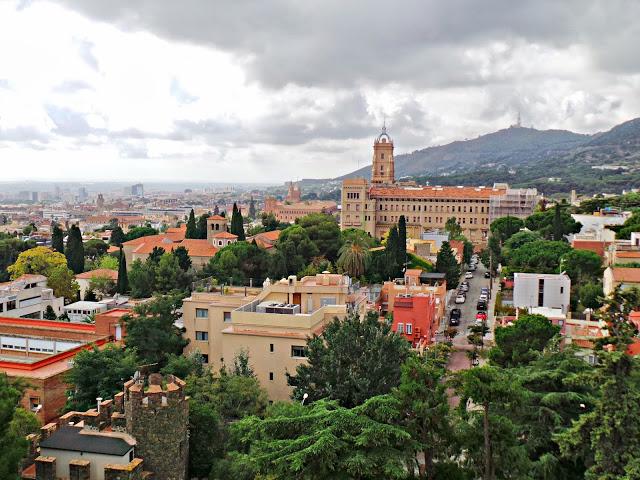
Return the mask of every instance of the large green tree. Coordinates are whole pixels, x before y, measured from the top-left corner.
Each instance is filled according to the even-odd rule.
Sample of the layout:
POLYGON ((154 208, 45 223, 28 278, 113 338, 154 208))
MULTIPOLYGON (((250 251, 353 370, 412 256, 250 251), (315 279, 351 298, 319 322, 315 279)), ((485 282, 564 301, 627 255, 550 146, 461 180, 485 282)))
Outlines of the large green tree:
POLYGON ((14 237, 0 232, 0 282, 4 282, 10 280, 10 275, 8 269, 9 266, 15 263, 20 253, 35 247, 36 244, 34 240, 23 241, 19 238, 14 237))
POLYGON ((504 327, 497 327, 494 334, 496 346, 490 351, 489 357, 492 363, 505 367, 511 367, 525 365, 534 360, 537 356, 546 346, 551 338, 559 333, 560 327, 553 325, 549 319, 541 315, 523 314, 512 325, 504 327))
POLYGON ((558 241, 563 240, 565 235, 577 233, 581 230, 582 225, 571 217, 568 206, 557 204, 554 208, 534 213, 525 219, 525 226, 530 230, 539 232, 545 239, 558 241))
POLYGON ((163 293, 167 293, 175 290, 184 291, 189 288, 191 277, 181 268, 178 257, 172 253, 164 253, 159 260, 156 267, 155 278, 155 287, 158 292, 163 293))
POLYGON ((116 287, 117 293, 122 294, 128 292, 129 288, 128 274, 127 270, 126 259, 122 247, 120 247, 119 261, 118 276, 117 283, 116 287))
POLYGON ((339 252, 337 264, 341 269, 352 277, 359 278, 363 276, 369 263, 370 255, 368 244, 364 239, 357 237, 344 243, 339 252))
POLYGON ((451 216, 453 217, 449 217, 445 223, 445 230, 449 235, 449 239, 456 239, 462 235, 462 228, 458 222, 456 216, 451 216))
POLYGON ((603 268, 602 263, 602 258, 594 252, 585 250, 571 250, 562 256, 560 261, 562 270, 564 270, 571 279, 573 285, 582 285, 586 283, 599 281, 602 277, 603 268))
POLYGON ((100 239, 94 239, 87 240, 84 245, 85 256, 87 259, 95 262, 105 255, 109 247, 107 243, 100 239))
POLYGON ((7 270, 13 280, 25 274, 37 274, 47 276, 47 285, 54 290, 54 295, 63 297, 69 299, 75 298, 79 287, 74 277, 74 273, 67 267, 67 261, 64 255, 49 248, 45 247, 34 247, 19 254, 14 264, 8 267, 7 270))
POLYGON ((244 224, 242 213, 235 202, 233 206, 232 215, 230 229, 230 233, 231 233, 237 236, 239 241, 243 241, 247 238, 245 237, 244 224))
POLYGON ((559 273, 561 259, 567 252, 571 251, 571 247, 565 242, 560 242, 544 240, 536 240, 538 241, 529 242, 511 251, 506 259, 508 267, 514 272, 558 273, 559 273))
POLYGON ((191 209, 186 226, 186 230, 185 237, 189 239, 193 239, 198 238, 198 234, 196 221, 194 211, 195 210, 191 209))
POLYGON ((111 234, 109 242, 112 246, 120 246, 127 240, 123 231, 121 227, 117 226, 111 231, 111 234))
POLYGON ((84 272, 84 263, 85 259, 84 248, 81 231, 77 225, 73 225, 69 228, 65 254, 67 261, 68 267, 76 274, 84 272))
POLYGON ((208 219, 210 215, 209 213, 205 213, 198 217, 197 222, 197 228, 196 230, 197 234, 196 238, 203 239, 207 239, 207 219, 208 219))
POLYGON ((377 314, 373 313, 361 319, 356 315, 350 315, 344 320, 335 319, 327 325, 322 335, 315 335, 307 341, 307 354, 308 362, 298 366, 292 381, 295 386, 293 397, 301 401, 306 393, 310 402, 323 398, 330 398, 336 400, 345 407, 352 407, 363 403, 366 399, 376 395, 388 393, 400 383, 400 367, 409 354, 409 344, 403 337, 391 332, 389 324, 379 322, 377 314))
POLYGON ((307 408, 298 404, 273 407, 266 418, 248 417, 232 426, 239 449, 230 455, 226 470, 214 472, 211 478, 285 478, 297 480, 314 479, 320 480, 347 479, 367 480, 380 479, 407 479, 406 462, 411 443, 411 437, 404 429, 396 425, 401 417, 398 401, 391 396, 377 396, 354 408, 345 408, 334 402, 322 400, 307 408), (243 471, 245 476, 238 476, 243 471))
MULTIPOLYGON (((246 285, 250 283, 250 279, 253 279, 253 284, 257 285, 261 284, 269 273, 271 257, 268 253, 253 242, 237 242, 230 244, 218 251, 205 267, 204 271, 206 275, 215 277, 221 283, 227 283, 231 280, 232 283, 238 285, 246 285)), ((274 278, 280 278, 284 275, 282 273, 274 278)))
POLYGON ((437 272, 444 273, 448 289, 455 289, 459 283, 460 271, 459 265, 454 255, 449 242, 443 242, 437 255, 436 265, 435 267, 437 272))
POLYGON ((336 261, 341 244, 340 226, 334 216, 322 213, 315 213, 307 215, 296 220, 296 224, 302 227, 306 232, 310 240, 316 247, 318 252, 317 255, 324 257, 332 262, 336 261))
POLYGON ((4 373, 0 373, 0 478, 10 480, 16 480, 20 478, 18 473, 21 462, 27 455, 29 448, 29 444, 25 437, 29 434, 38 432, 39 423, 36 417, 30 412, 18 406, 23 394, 26 385, 14 381, 10 382, 4 373))
MULTIPOLYGON (((306 265, 310 263, 313 258, 319 255, 319 251, 317 246, 309 237, 307 230, 299 225, 292 225, 281 232, 276 245, 277 253, 282 255, 276 258, 284 263, 283 268, 285 275, 293 275, 303 270, 306 265)), ((277 278, 284 275, 272 275, 277 278)))
POLYGON ((147 298, 151 296, 155 290, 156 276, 156 264, 149 259, 144 262, 137 258, 132 264, 128 274, 128 278, 131 294, 135 298, 147 298))
POLYGON ((51 238, 52 244, 51 248, 55 251, 64 254, 64 234, 62 230, 56 222, 53 225, 51 238))
POLYGON ((153 228, 148 225, 144 226, 130 228, 125 236, 124 241, 128 241, 147 236, 157 235, 159 231, 153 228))
POLYGON ((171 355, 180 355, 189 341, 183 338, 180 331, 174 324, 180 315, 178 311, 182 304, 182 297, 178 295, 157 296, 151 301, 137 305, 132 314, 122 318, 126 323, 127 335, 125 339, 125 344, 128 349, 135 349, 139 358, 142 363, 155 365, 157 370, 163 367, 168 361, 171 355))
POLYGON ((111 345, 101 350, 97 348, 79 351, 74 358, 73 366, 68 372, 66 379, 71 388, 66 407, 67 410, 84 411, 95 406, 96 398, 100 397, 106 399, 111 398, 123 389, 123 384, 131 378, 135 372, 138 364, 135 353, 132 349, 127 350, 115 345, 111 345))

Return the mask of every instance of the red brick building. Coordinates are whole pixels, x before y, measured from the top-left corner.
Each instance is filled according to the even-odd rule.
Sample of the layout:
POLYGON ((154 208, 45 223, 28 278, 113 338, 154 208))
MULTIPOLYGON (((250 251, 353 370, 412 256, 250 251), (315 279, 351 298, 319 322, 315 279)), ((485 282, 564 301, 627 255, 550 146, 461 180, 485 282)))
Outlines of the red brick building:
POLYGON ((431 343, 439 324, 439 318, 436 313, 437 311, 436 299, 435 295, 415 294, 402 294, 395 297, 393 304, 393 319, 392 330, 397 333, 402 335, 411 343, 412 347, 425 346, 431 343))

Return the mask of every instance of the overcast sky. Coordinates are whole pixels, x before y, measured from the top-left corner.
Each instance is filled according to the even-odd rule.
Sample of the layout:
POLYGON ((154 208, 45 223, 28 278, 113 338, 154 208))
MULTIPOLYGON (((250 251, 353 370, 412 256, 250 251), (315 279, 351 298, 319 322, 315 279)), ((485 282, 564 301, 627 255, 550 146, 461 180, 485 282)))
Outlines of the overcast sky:
POLYGON ((523 124, 541 129, 558 128, 591 134, 640 115, 640 1, 536 0, 299 1, 242 0, 112 0, 14 1, 0 1, 0 179, 97 180, 272 181, 337 176, 370 162, 372 141, 385 118, 398 153, 468 138, 509 126, 521 110, 523 124))

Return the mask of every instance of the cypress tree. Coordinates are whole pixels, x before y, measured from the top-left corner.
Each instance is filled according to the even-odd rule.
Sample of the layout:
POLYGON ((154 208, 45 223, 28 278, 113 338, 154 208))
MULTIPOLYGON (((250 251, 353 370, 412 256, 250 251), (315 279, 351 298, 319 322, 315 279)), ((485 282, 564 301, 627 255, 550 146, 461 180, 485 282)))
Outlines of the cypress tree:
POLYGON ((186 232, 185 237, 189 239, 193 239, 198 238, 198 234, 194 211, 195 210, 191 209, 187 223, 186 228, 186 232))
POLYGON ((554 211, 553 228, 553 241, 562 241, 564 238, 564 231, 561 213, 561 209, 560 204, 556 203, 554 211))
POLYGON ((256 216, 256 211, 255 202, 253 198, 253 196, 251 196, 248 214, 249 218, 254 219, 256 216))
POLYGON ((205 213, 198 218, 197 225, 197 238, 202 239, 206 239, 207 237, 207 220, 210 215, 209 213, 205 213))
POLYGON ((230 232, 235 235, 237 235, 239 241, 243 241, 246 239, 245 235, 242 215, 235 202, 233 207, 230 232))
POLYGON ((73 225, 69 230, 66 252, 65 253, 68 267, 76 274, 82 273, 84 270, 84 247, 80 230, 77 225, 73 225))
POLYGON ((407 257, 406 252, 407 233, 406 230, 406 220, 404 215, 399 216, 398 229, 398 263, 404 265, 407 257))
POLYGON ((459 266, 448 241, 442 242, 442 244, 437 256, 436 265, 436 271, 445 274, 448 289, 452 289, 456 288, 459 282, 460 271, 459 266))
POLYGON ((52 249, 60 253, 64 254, 64 234, 62 230, 57 223, 54 223, 52 233, 52 249))
POLYGON ((386 276, 394 278, 399 277, 401 273, 401 268, 398 260, 399 240, 398 229, 394 225, 389 232, 385 249, 385 254, 387 266, 386 276))
POLYGON ((128 282, 128 276, 127 272, 126 259, 124 255, 122 247, 120 247, 119 266, 118 272, 118 276, 116 288, 117 293, 122 294, 126 293, 129 289, 128 282))

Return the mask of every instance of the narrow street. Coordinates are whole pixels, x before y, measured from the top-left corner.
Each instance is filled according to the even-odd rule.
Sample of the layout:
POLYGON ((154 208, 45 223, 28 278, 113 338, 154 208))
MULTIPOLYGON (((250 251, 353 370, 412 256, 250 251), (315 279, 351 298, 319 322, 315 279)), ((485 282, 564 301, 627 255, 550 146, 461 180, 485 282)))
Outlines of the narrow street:
MULTIPOLYGON (((453 345, 455 349, 451 356, 449 364, 449 369, 453 371, 469 368, 470 364, 469 360, 466 356, 466 352, 472 348, 467 339, 468 329, 474 324, 477 311, 476 306, 482 287, 489 287, 489 279, 483 278, 487 269, 482 263, 478 263, 477 268, 472 279, 468 279, 469 285, 469 290, 464 304, 455 304, 455 293, 451 298, 447 310, 446 323, 440 327, 445 329, 449 319, 449 312, 454 308, 460 308, 462 313, 460 325, 456 327, 458 331, 457 335, 453 340, 453 345)), ((495 281, 488 307, 487 324, 491 331, 485 337, 485 341, 492 341, 493 337, 493 323, 494 319, 493 315, 495 303, 496 285, 495 281)), ((463 272, 461 281, 465 280, 463 272)))

